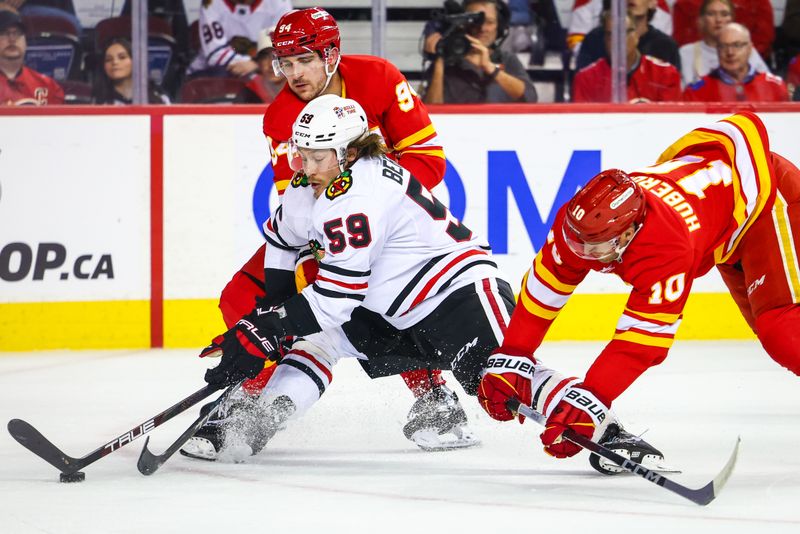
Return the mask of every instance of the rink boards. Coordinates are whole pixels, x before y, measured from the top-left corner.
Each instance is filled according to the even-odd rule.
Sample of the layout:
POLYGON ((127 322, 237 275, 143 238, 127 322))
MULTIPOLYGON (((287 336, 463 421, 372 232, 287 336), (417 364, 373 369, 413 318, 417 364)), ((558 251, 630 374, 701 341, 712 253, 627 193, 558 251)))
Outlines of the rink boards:
MULTIPOLYGON (((79 116, 74 108, 28 111, 0 110, 0 350, 169 347, 199 347, 224 327, 215 306, 220 289, 261 244, 260 224, 277 202, 259 107, 89 109, 79 116)), ((604 113, 598 109, 550 106, 501 109, 496 107, 436 109, 433 118, 448 157, 448 173, 436 192, 471 229, 487 237, 504 272, 515 289, 547 233, 556 209, 596 172, 609 167, 631 169, 651 164, 672 141, 687 131, 728 115, 727 110, 706 113, 706 108, 623 107, 621 113, 604 113)), ((555 323, 548 339, 609 339, 628 292, 616 277, 599 275, 587 278, 555 323)), ((685 339, 752 338, 718 276, 713 272, 696 283, 679 336, 685 339)), ((800 147, 795 143, 798 116, 789 105, 761 110, 775 150, 800 163, 800 147)))

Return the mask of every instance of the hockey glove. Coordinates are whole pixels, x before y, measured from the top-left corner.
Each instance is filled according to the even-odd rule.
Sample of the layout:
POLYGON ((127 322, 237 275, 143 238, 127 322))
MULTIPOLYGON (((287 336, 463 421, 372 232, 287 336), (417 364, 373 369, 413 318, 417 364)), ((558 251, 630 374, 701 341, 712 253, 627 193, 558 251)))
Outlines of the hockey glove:
POLYGON ((595 441, 599 438, 612 418, 609 407, 596 397, 593 392, 579 384, 568 388, 564 396, 549 415, 547 419, 545 431, 541 435, 541 440, 544 445, 545 452, 557 458, 564 458, 573 456, 580 451, 581 447, 563 438, 562 434, 566 429, 570 429, 577 433, 595 441))
POLYGON ((260 307, 241 319, 226 333, 216 337, 201 353, 199 357, 223 356, 218 366, 208 370, 205 375, 205 381, 211 385, 223 388, 247 378, 255 378, 264 367, 266 360, 279 360, 281 356, 283 331, 277 312, 270 311, 265 313, 260 307))
MULTIPOLYGON (((532 401, 531 388, 535 366, 535 361, 528 356, 513 356, 498 352, 493 354, 488 358, 487 363, 481 374, 481 378, 478 388, 478 400, 486 412, 494 419, 501 421, 508 421, 514 418, 515 414, 508 409, 506 404, 511 398, 515 398, 523 404, 530 406, 532 401)), ((520 424, 524 421, 524 416, 519 415, 520 424)))

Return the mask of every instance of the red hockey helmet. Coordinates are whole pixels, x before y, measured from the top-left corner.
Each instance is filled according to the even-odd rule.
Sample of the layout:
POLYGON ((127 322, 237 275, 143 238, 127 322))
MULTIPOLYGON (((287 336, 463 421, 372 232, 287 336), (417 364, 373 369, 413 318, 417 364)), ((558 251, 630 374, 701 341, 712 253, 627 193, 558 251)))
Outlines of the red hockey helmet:
POLYGON ((325 51, 332 47, 340 49, 340 34, 338 26, 334 18, 322 8, 316 7, 290 11, 283 15, 278 22, 272 39, 276 58, 303 54, 313 50, 324 56, 325 51))
POLYGON ((603 250, 614 250, 620 254, 618 239, 633 223, 641 224, 645 214, 645 200, 643 190, 625 172, 618 169, 611 169, 602 172, 591 179, 568 203, 564 225, 563 233, 569 247, 579 256, 588 259, 598 259, 603 250), (591 245, 602 245, 608 243, 607 247, 597 247, 593 251, 591 245))

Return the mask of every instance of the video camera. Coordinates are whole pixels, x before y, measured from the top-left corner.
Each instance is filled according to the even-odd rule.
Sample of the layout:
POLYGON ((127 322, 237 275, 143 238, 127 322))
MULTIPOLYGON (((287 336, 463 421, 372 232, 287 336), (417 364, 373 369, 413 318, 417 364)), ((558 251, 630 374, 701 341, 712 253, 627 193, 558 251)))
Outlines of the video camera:
POLYGON ((485 17, 484 12, 464 12, 462 5, 455 1, 449 0, 445 2, 444 10, 435 14, 434 19, 442 25, 441 37, 436 46, 436 55, 442 57, 446 65, 455 65, 464 57, 471 48, 471 44, 466 37, 467 32, 478 30, 483 24, 485 17))

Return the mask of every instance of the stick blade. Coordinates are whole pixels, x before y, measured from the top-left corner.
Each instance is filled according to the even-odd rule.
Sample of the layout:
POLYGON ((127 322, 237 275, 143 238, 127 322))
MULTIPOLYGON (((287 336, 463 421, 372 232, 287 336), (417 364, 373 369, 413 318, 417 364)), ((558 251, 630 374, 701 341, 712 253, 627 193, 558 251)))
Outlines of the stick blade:
POLYGON ((163 462, 159 462, 159 457, 152 454, 148 447, 150 436, 147 436, 144 445, 137 462, 137 468, 141 474, 148 476, 156 472, 163 462))
POLYGON ((74 473, 84 466, 80 464, 80 460, 69 456, 65 454, 48 440, 37 430, 31 425, 25 421, 20 419, 12 419, 7 423, 7 428, 11 436, 19 443, 33 453, 52 465, 63 473, 68 474, 74 473))

